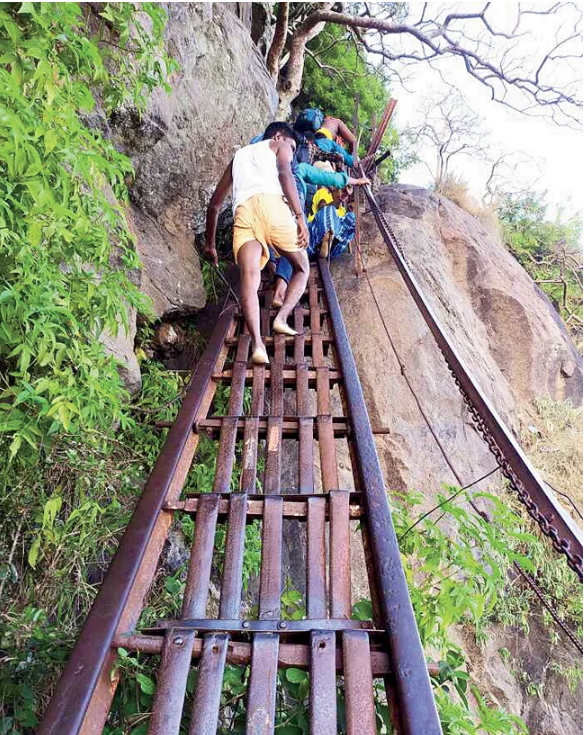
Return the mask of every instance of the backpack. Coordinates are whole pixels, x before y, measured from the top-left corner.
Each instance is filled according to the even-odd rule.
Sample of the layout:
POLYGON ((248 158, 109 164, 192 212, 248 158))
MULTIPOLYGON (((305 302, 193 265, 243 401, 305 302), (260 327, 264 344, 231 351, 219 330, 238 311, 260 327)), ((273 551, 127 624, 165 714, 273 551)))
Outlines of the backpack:
POLYGON ((306 131, 316 132, 322 125, 324 118, 322 111, 317 108, 308 108, 299 113, 299 114, 294 125, 295 130, 299 132, 308 132, 306 131))
POLYGON ((311 163, 308 142, 304 136, 302 136, 298 143, 296 153, 296 159, 298 163, 311 163))

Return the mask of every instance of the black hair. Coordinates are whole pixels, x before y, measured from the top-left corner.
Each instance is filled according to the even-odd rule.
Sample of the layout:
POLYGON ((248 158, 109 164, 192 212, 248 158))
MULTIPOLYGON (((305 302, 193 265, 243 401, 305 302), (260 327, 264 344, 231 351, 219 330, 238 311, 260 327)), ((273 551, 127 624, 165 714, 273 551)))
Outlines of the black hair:
POLYGON ((306 142, 315 143, 316 143, 316 136, 314 132, 309 131, 305 131, 303 134, 304 137, 306 142))
POLYGON ((282 134, 283 136, 294 140, 297 146, 300 144, 299 137, 295 130, 286 122, 277 121, 269 124, 264 132, 263 140, 267 140, 273 138, 278 133, 282 134))

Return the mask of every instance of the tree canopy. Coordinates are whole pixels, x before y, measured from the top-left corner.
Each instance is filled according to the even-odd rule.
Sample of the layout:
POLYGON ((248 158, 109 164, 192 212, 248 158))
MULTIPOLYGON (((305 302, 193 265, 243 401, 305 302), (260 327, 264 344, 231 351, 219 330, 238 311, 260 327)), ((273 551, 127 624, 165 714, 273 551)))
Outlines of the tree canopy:
POLYGON ((559 2, 531 7, 519 3, 510 5, 506 13, 494 8, 490 2, 480 5, 415 3, 278 3, 277 18, 274 39, 268 54, 268 70, 277 85, 280 97, 280 117, 286 117, 302 86, 303 72, 310 42, 332 24, 344 27, 386 74, 398 76, 411 65, 426 64, 443 77, 445 59, 453 59, 459 68, 487 90, 493 100, 525 114, 545 114, 558 124, 579 126, 581 106, 581 12, 576 4, 559 2))
MULTIPOLYGON (((297 109, 313 106, 320 108, 323 112, 343 119, 350 127, 354 124, 356 108, 358 112, 357 127, 361 132, 361 151, 363 155, 371 136, 371 124, 376 115, 378 119, 390 98, 390 87, 384 75, 367 63, 363 49, 343 27, 330 25, 308 45, 302 89, 294 104, 297 109)), ((394 156, 381 164, 377 173, 384 182, 396 180, 397 174, 408 163, 400 153, 398 136, 395 128, 390 126, 383 139, 381 148, 393 150, 394 156)))

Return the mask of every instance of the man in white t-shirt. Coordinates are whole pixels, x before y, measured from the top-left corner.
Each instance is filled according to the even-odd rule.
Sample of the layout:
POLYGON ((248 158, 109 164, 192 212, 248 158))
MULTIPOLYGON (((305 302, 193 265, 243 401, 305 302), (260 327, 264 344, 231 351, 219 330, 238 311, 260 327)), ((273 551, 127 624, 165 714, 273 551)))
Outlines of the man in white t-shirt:
POLYGON ((225 171, 211 198, 207 211, 205 255, 217 264, 218 260, 215 244, 217 223, 220 207, 232 188, 234 218, 233 253, 241 273, 241 297, 243 313, 252 339, 252 362, 264 365, 269 362, 260 331, 260 307, 257 293, 260 285, 261 271, 268 261, 270 246, 279 254, 285 254, 293 267, 293 274, 286 292, 286 297, 273 323, 274 332, 292 335, 297 333, 287 325, 287 320, 306 288, 309 271, 309 263, 307 254, 308 232, 290 165, 296 151, 297 137, 291 126, 280 121, 268 125, 261 142, 240 149, 225 171))

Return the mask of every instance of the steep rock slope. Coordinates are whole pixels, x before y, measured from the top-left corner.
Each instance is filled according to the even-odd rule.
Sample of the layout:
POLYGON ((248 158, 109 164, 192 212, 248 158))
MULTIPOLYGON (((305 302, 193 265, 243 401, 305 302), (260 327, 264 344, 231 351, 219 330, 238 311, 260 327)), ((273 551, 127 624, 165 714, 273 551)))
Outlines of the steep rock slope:
MULTIPOLYGON (((582 362, 550 303, 495 236, 486 232, 479 221, 447 200, 421 188, 400 185, 381 188, 376 197, 400 241, 408 261, 428 300, 478 383, 509 426, 518 434, 523 421, 529 421, 534 396, 546 396, 581 403, 582 362)), ((475 429, 460 394, 442 356, 391 259, 371 215, 363 217, 362 238, 363 255, 371 287, 364 276, 357 278, 348 258, 333 262, 333 273, 372 422, 390 433, 377 435, 377 446, 390 490, 418 489, 425 497, 424 510, 431 508, 443 483, 457 483, 453 470, 465 485, 494 469, 496 461, 475 429)), ((529 636, 517 636, 514 631, 493 630, 487 649, 479 649, 471 638, 460 632, 460 643, 467 650, 473 677, 496 701, 524 719, 532 735, 570 735, 582 732, 580 693, 573 693, 550 669, 550 642, 543 628, 535 623, 529 636), (542 699, 529 696, 498 655, 501 647, 507 648, 541 687, 542 699)), ((574 651, 559 644, 553 654, 566 665, 574 664, 574 651)), ((483 489, 497 485, 497 475, 483 482, 483 489)))
MULTIPOLYGON (((571 398, 577 406, 581 403, 582 361, 547 298, 494 236, 487 233, 478 220, 450 202, 420 188, 399 185, 381 188, 376 197, 402 244, 407 259, 427 298, 471 371, 499 413, 515 432, 519 431, 521 418, 528 418, 533 397, 571 398)), ((413 393, 417 394, 423 410, 461 479, 471 481, 493 466, 493 459, 473 428, 459 392, 430 333, 409 294, 370 215, 363 219, 364 258, 373 294, 365 277, 357 278, 345 260, 334 263, 335 280, 374 425, 392 430, 381 443, 383 452, 388 455, 388 479, 393 486, 434 487, 454 479, 431 435, 413 393), (399 362, 402 362, 413 391, 409 388, 399 362), (392 347, 383 323, 391 334, 392 347), (382 322, 374 297, 384 318, 382 322)))
POLYGON ((132 110, 122 111, 114 118, 111 132, 118 146, 132 157, 137 174, 132 188, 131 216, 143 265, 141 273, 142 289, 151 296, 158 316, 189 312, 203 307, 206 299, 195 244, 194 231, 202 229, 209 196, 219 179, 227 162, 239 146, 246 143, 272 119, 277 103, 277 94, 267 74, 263 60, 250 34, 251 15, 242 3, 167 3, 166 48, 181 67, 172 75, 170 95, 159 89, 152 96, 141 120, 132 110), (240 11, 246 26, 236 14, 240 11))

